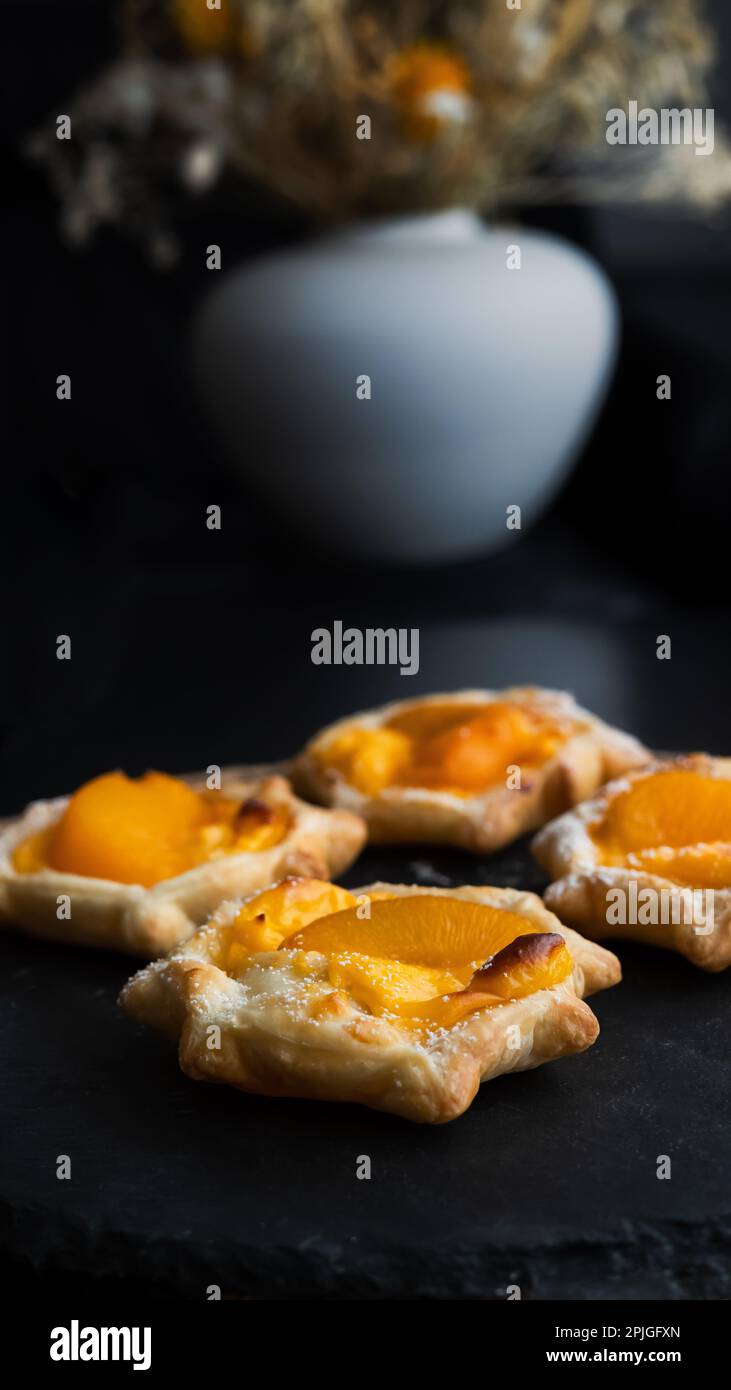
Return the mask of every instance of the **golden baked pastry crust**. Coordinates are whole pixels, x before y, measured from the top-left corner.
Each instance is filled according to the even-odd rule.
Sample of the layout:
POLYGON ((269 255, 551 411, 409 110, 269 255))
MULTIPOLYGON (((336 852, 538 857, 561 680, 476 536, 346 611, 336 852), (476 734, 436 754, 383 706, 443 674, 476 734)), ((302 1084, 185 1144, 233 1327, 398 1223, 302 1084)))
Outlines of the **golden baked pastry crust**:
MULTIPOLYGON (((442 1123, 457 1117, 468 1108, 482 1082, 510 1071, 524 1070, 589 1047, 599 1034, 597 1019, 578 994, 590 984, 595 989, 615 982, 621 973, 615 957, 560 925, 535 895, 485 886, 439 891, 445 897, 461 897, 519 912, 533 925, 562 934, 575 958, 575 972, 560 984, 476 1013, 450 1028, 436 1028, 425 1037, 399 1026, 398 1020, 370 1014, 344 990, 332 988, 327 975, 327 958, 314 951, 305 954, 309 975, 302 977, 302 952, 279 950, 255 954, 239 979, 229 976, 212 961, 217 931, 236 916, 240 903, 223 905, 211 923, 163 960, 154 962, 133 977, 122 992, 119 1003, 130 1016, 178 1040, 180 1066, 189 1077, 225 1083, 252 1093, 360 1103, 419 1122, 442 1123)), ((434 889, 376 883, 355 893, 387 892, 395 896, 433 895, 434 889)))
POLYGON ((731 965, 731 887, 714 890, 714 918, 712 930, 698 930, 698 923, 684 921, 683 894, 689 890, 676 882, 641 869, 602 863, 602 853, 589 828, 603 818, 613 798, 641 779, 664 769, 681 768, 731 781, 731 760, 696 754, 674 760, 656 760, 612 782, 595 797, 543 827, 531 844, 535 857, 553 880, 543 895, 547 906, 565 921, 596 940, 615 939, 634 940, 672 950, 708 972, 718 972, 731 965), (670 920, 663 922, 607 922, 607 894, 613 890, 640 896, 647 889, 658 895, 669 894, 670 920))
POLYGON ((649 760, 650 754, 633 737, 613 728, 577 705, 571 694, 534 687, 516 687, 503 691, 467 690, 397 702, 338 721, 318 733, 292 765, 291 776, 298 791, 322 803, 355 811, 367 821, 370 841, 379 843, 418 842, 452 845, 474 852, 495 851, 594 793, 605 781, 649 760), (335 736, 357 728, 379 728, 394 716, 415 707, 450 703, 479 706, 496 701, 527 706, 546 716, 576 721, 578 728, 546 762, 526 775, 519 790, 495 785, 478 794, 466 796, 421 787, 391 786, 370 798, 348 783, 338 770, 321 768, 315 753, 335 736))
MULTIPOLYGON (((69 798, 32 803, 19 818, 5 823, 0 832, 0 923, 46 939, 117 950, 150 960, 189 937, 226 898, 248 895, 291 873, 326 878, 342 873, 359 853, 366 839, 366 826, 355 814, 343 811, 331 812, 298 800, 286 779, 276 774, 259 780, 243 779, 239 769, 223 769, 221 790, 226 796, 258 799, 288 812, 292 824, 280 843, 258 852, 229 854, 203 863, 174 878, 166 879, 149 888, 47 869, 34 873, 18 873, 13 866, 12 853, 24 839, 52 824, 63 813, 69 798), (71 898, 69 919, 57 918, 57 898, 63 894, 71 898)), ((184 779, 196 790, 205 789, 205 776, 192 774, 184 779)))

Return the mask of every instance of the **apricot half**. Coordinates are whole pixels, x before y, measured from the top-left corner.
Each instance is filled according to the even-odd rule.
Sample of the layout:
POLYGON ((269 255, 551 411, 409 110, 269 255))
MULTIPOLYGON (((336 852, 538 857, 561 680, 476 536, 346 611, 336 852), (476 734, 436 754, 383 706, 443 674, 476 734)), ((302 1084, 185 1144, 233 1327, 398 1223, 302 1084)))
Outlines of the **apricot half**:
POLYGON ((306 878, 287 878, 277 885, 258 894, 244 903, 233 922, 219 929, 216 963, 230 974, 241 968, 251 953, 276 950, 285 937, 319 917, 338 913, 356 903, 355 897, 346 890, 326 881, 306 878))
POLYGON ((679 847, 711 842, 726 842, 731 840, 731 781, 701 774, 690 769, 673 768, 639 779, 612 799, 603 820, 593 831, 596 839, 613 842, 629 851, 643 850, 660 846, 679 847))
POLYGON ((319 756, 324 766, 340 771, 350 783, 358 788, 364 795, 375 796, 394 781, 408 763, 411 755, 411 742, 405 735, 387 728, 372 729, 352 729, 344 732, 331 741, 319 756))
POLYGON ((127 883, 137 883, 147 886, 183 871, 185 842, 204 821, 202 800, 190 787, 174 778, 153 772, 136 781, 117 771, 94 779, 75 793, 49 839, 47 850, 47 866, 61 871, 127 883))
POLYGON ((611 865, 622 865, 690 887, 721 889, 731 885, 731 781, 686 768, 673 767, 639 779, 613 797, 602 819, 590 826, 590 834, 600 852, 602 862, 611 865))
POLYGON ((370 729, 354 727, 344 731, 315 753, 322 767, 336 770, 365 795, 374 796, 391 786, 415 786, 470 796, 504 779, 511 763, 538 765, 550 757, 571 731, 566 721, 556 722, 539 713, 514 703, 497 701, 478 705, 438 703, 415 706, 397 714, 381 727, 370 729))
POLYGON ((568 978, 574 968, 571 956, 562 937, 557 934, 535 932, 518 937, 506 946, 484 967, 475 972, 466 987, 428 1001, 402 1001, 397 1010, 403 1018, 449 1028, 476 1011, 497 1006, 509 1000, 521 999, 539 990, 553 987, 568 978))
POLYGON ((289 812, 253 799, 243 802, 214 791, 197 792, 181 780, 155 771, 133 780, 120 771, 105 774, 84 785, 70 799, 57 824, 19 844, 12 859, 17 872, 28 873, 46 869, 146 887, 181 874, 196 865, 226 853, 258 852, 279 842, 288 830, 289 812))
POLYGON ((571 974, 573 967, 572 959, 563 937, 555 933, 527 933, 516 938, 500 951, 490 962, 475 973, 468 987, 470 992, 489 992, 505 999, 523 998, 541 988, 550 988, 560 983, 571 974))
POLYGON ((628 854, 628 865, 659 877, 666 878, 680 885, 702 888, 722 889, 731 885, 731 842, 713 842, 675 848, 664 846, 628 854))
POLYGON ((526 930, 526 918, 506 910, 462 899, 424 894, 371 902, 367 916, 361 907, 353 907, 316 920, 283 941, 283 948, 316 951, 329 955, 346 951, 462 974, 469 978, 475 969, 526 930))
POLYGON ((460 979, 448 971, 355 953, 338 953, 328 959, 328 975, 331 983, 337 988, 347 988, 354 998, 375 1013, 387 1011, 400 1014, 413 1006, 417 1013, 419 1004, 453 992, 461 988, 460 979))
MULTIPOLYGON (((441 786, 454 786, 466 791, 475 792, 506 777, 507 767, 513 762, 532 761, 546 755, 546 732, 519 706, 497 702, 483 711, 424 741, 416 751, 411 769, 411 778, 416 785, 441 786)), ((556 743, 549 740, 548 748, 551 752, 556 743)))

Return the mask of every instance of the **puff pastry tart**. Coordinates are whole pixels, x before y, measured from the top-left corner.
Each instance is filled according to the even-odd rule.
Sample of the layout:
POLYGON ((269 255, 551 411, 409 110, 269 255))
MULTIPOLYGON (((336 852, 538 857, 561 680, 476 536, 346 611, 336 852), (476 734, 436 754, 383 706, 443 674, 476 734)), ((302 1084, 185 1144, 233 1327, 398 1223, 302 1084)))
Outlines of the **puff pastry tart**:
POLYGON ((506 1072, 524 1070, 591 1046, 598 1033, 597 1020, 580 996, 618 981, 620 966, 614 955, 563 927, 534 894, 495 888, 428 889, 380 883, 352 892, 314 879, 290 879, 243 902, 227 904, 183 946, 138 973, 126 986, 119 1002, 131 1016, 178 1039, 181 1069, 192 1078, 227 1083, 251 1093, 357 1102, 419 1121, 438 1123, 458 1117, 469 1107, 481 1082, 506 1072))
POLYGON ((292 776, 298 790, 328 805, 351 809, 367 819, 370 840, 383 843, 420 842, 455 845, 474 852, 494 851, 594 792, 607 779, 648 760, 649 754, 631 737, 613 729, 579 707, 568 694, 529 687, 498 691, 470 690, 406 701, 340 720, 317 735, 293 765, 292 776))
POLYGON ((532 845, 537 859, 555 880, 546 891, 545 902, 565 920, 596 938, 614 937, 632 939, 672 949, 707 971, 721 971, 731 964, 731 761, 699 754, 666 761, 657 761, 608 785, 598 796, 543 828, 532 845))
POLYGON ((249 782, 223 771, 221 791, 207 791, 204 777, 180 779, 153 771, 136 780, 115 771, 92 780, 70 797, 32 804, 19 819, 6 824, 0 836, 0 920, 37 936, 115 949, 152 958, 188 937, 224 899, 249 893, 291 872, 330 877, 347 868, 367 838, 364 823, 350 812, 327 812, 296 799, 287 780, 277 775, 249 782))

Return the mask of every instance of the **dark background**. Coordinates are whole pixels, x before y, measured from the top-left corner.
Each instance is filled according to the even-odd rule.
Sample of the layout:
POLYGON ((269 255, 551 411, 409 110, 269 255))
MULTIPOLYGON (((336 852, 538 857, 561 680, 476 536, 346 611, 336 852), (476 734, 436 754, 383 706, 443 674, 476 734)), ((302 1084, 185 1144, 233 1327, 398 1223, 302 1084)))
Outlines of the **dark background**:
MULTIPOLYGON (((42 173, 17 154, 21 140, 114 50, 110 3, 5 2, 4 130, 10 139, 5 159, 11 312, 11 419, 2 556, 10 598, 5 623, 6 677, 0 689, 2 800, 6 812, 33 795, 60 792, 112 762, 137 772, 150 761, 175 766, 209 760, 211 719, 216 719, 220 759, 286 756, 319 715, 364 702, 363 674, 316 689, 308 659, 310 627, 340 617, 347 623, 401 625, 489 620, 472 631, 481 681, 530 676, 531 645, 521 648, 524 661, 492 668, 489 619, 551 620, 541 630, 550 648, 550 622, 587 624, 594 634, 622 631, 646 653, 644 634, 687 631, 693 644, 663 677, 664 699, 655 699, 643 676, 634 718, 654 703, 642 735, 669 747, 723 741, 723 730, 686 715, 692 665, 716 687, 725 683, 727 634, 731 315, 731 240, 729 215, 710 226, 688 212, 566 209, 531 212, 528 220, 556 228, 592 249, 611 274, 621 298, 624 337, 621 360, 608 404, 569 484, 540 526, 502 556, 431 571, 369 571, 323 557, 272 525, 224 468, 193 401, 185 369, 185 329, 193 307, 211 286, 200 249, 211 239, 221 242, 228 265, 306 234, 298 219, 254 190, 232 204, 222 193, 187 215, 183 264, 166 275, 150 270, 138 248, 105 231, 89 252, 69 253, 58 238, 57 208, 42 173), (657 403, 654 382, 661 371, 673 375, 673 402, 657 403), (61 370, 73 376, 73 401, 58 403, 54 381, 61 370), (213 501, 224 507, 222 532, 205 529, 205 507, 213 501), (55 636, 72 634, 73 660, 55 661, 55 636)), ((718 114, 730 114, 731 13, 721 0, 712 5, 724 51, 713 94, 718 114)), ((380 671, 378 690, 402 694, 403 681, 380 671)), ((581 688, 582 671, 568 669, 561 683, 581 688)), ((447 673, 435 670, 429 679, 448 687, 447 673)))
MULTIPOLYGON (((234 204, 219 195, 187 217, 183 264, 165 276, 151 271, 137 248, 105 232, 89 253, 69 254, 58 240, 56 206, 42 175, 18 156, 20 141, 114 50, 108 3, 23 0, 1 6, 6 52, 2 86, 10 337, 10 435, 6 452, 3 534, 3 679, 0 683, 0 812, 12 812, 33 797, 62 793, 109 767, 182 769, 287 756, 320 724, 346 711, 423 690, 530 680, 574 689, 583 702, 661 748, 705 747, 728 753, 731 274, 729 219, 709 226, 682 212, 567 209, 525 215, 589 247, 612 275, 624 315, 622 355, 611 396, 572 478, 542 523, 504 555, 436 570, 369 570, 330 560, 274 526, 226 472, 197 412, 185 370, 185 325, 210 283, 199 249, 213 239, 230 265, 306 234, 300 221, 252 189, 234 204), (351 624, 420 627, 422 671, 410 682, 387 668, 317 669, 310 662, 310 631, 338 617, 351 624), (72 403, 57 403, 54 381, 61 370, 73 376, 72 403), (657 403, 654 382, 661 371, 673 375, 673 402, 657 403), (214 501, 223 507, 223 531, 205 529, 205 507, 214 501), (57 634, 72 635, 72 662, 55 660, 57 634), (657 634, 672 635, 672 661, 655 658, 657 634)), ((257 1214, 261 1193, 283 1250, 321 1220, 322 1239, 354 1239, 344 1163, 370 1143, 386 1180, 358 1220, 373 1227, 373 1290, 382 1287, 383 1230, 447 1242, 442 1288, 467 1286, 478 1237, 494 1254, 473 1288, 493 1297, 493 1266, 503 1284, 523 1246, 533 1253, 533 1296, 716 1297, 726 1287, 727 1129, 718 1100, 724 1085, 725 979, 708 980, 676 957, 625 948, 626 985, 596 1005, 605 1031, 595 1055, 486 1088, 467 1118, 433 1136, 360 1110, 272 1104, 189 1083, 178 1075, 166 1045, 131 1029, 113 1007, 129 961, 24 941, 3 937, 3 1048, 16 1059, 4 1072, 12 1150, 0 1243, 23 1258, 5 1272, 16 1293, 28 1264, 125 1276, 134 1257, 154 1288, 178 1266, 180 1222, 219 1219, 226 1236, 249 1223, 252 1269, 275 1257, 257 1214), (70 1219, 59 1203, 49 1157, 73 1143, 80 1160, 70 1219), (646 1156, 663 1151, 670 1131, 679 1156, 678 1189, 656 1183, 646 1156), (519 1115, 527 1097, 540 1145, 535 1167, 525 1170, 519 1115), (464 1251, 450 1249, 462 1232, 443 1177, 452 1164, 463 1191, 464 1251), (552 1221, 574 1253, 551 1273, 552 1221), (490 1152, 501 1159, 499 1184, 484 1189, 490 1152), (210 1163, 209 1126, 225 1137, 210 1163), (549 1262, 534 1264, 543 1231, 549 1262), (516 1234, 500 1223, 518 1209, 516 1234), (293 1184, 316 1208, 291 1200, 293 1184)), ((466 858, 434 863, 460 880, 525 881, 529 870, 466 858)), ((731 12, 718 0, 713 8, 725 47, 713 99, 730 120, 731 12)), ((415 850, 391 874, 429 879, 429 859, 415 850)), ((366 1247, 344 1263, 368 1283, 366 1247)), ((352 883, 392 868, 360 862, 352 883)), ((204 1263, 179 1268, 200 1289, 204 1263)), ((280 1294, 292 1278, 266 1267, 280 1294)), ((187 1259, 203 1259, 200 1245, 187 1241, 187 1259)))
MULTIPOLYGON (((11 435, 8 457, 3 559, 11 594, 5 634, 6 676, 1 688, 3 809, 12 810, 30 795, 59 792, 112 761, 136 771, 148 762, 203 762, 210 756, 206 734, 223 682, 233 686, 223 719, 221 758, 283 756, 307 730, 309 713, 286 735, 271 699, 296 678, 307 681, 308 634, 313 623, 333 620, 412 625, 510 615, 584 621, 597 630, 643 625, 651 635, 685 619, 695 635, 697 612, 710 622, 719 681, 725 674, 730 423, 729 380, 731 281, 728 221, 710 229, 689 214, 567 211, 530 215, 591 247, 614 277, 624 312, 624 348, 612 395, 572 480, 541 525, 505 556, 430 572, 365 572, 328 561, 272 527, 224 470, 192 401, 184 365, 185 324, 209 284, 200 253, 214 223, 229 263, 304 234, 303 226, 253 191, 245 208, 214 199, 188 221, 184 264, 166 276, 149 270, 137 248, 105 232, 90 253, 69 254, 58 240, 56 208, 43 176, 17 156, 18 142, 114 49, 109 4, 24 1, 4 6, 7 50, 4 83, 11 307, 11 435), (673 376, 674 400, 659 406, 653 385, 660 370, 673 376), (72 633, 74 658, 66 667, 55 660, 55 635, 72 633), (73 376, 73 401, 57 403, 54 382, 61 369, 73 376), (214 500, 224 507, 221 533, 205 530, 205 506, 214 500), (256 739, 239 714, 259 714, 256 739)), ((657 712, 657 744, 710 743, 697 723, 685 732, 672 699, 657 712)), ((726 46, 714 99, 727 111, 731 16, 720 0, 713 6, 726 46)))

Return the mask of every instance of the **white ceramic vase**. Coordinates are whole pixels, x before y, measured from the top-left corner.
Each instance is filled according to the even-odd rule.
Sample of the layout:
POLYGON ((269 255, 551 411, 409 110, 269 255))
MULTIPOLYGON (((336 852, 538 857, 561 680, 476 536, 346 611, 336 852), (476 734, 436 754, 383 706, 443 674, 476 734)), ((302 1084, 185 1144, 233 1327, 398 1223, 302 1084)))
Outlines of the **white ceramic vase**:
POLYGON ((617 315, 613 293, 603 273, 585 254, 554 236, 516 228, 488 228, 465 210, 362 224, 249 264, 225 276, 205 302, 194 326, 193 361, 196 382, 232 464, 284 520, 311 538, 361 559, 392 562, 437 562, 491 552, 518 536, 517 519, 524 531, 550 502, 567 474, 607 389, 616 350, 617 315))

